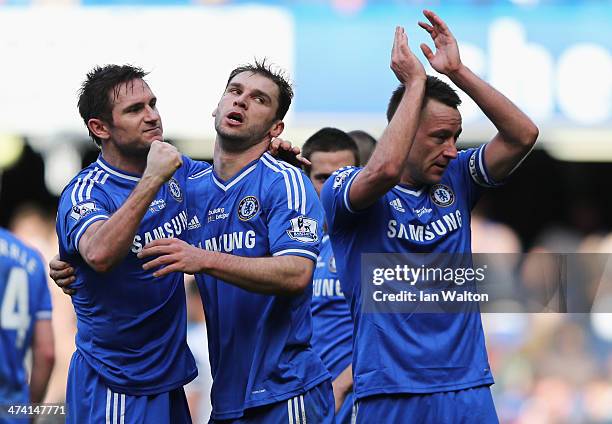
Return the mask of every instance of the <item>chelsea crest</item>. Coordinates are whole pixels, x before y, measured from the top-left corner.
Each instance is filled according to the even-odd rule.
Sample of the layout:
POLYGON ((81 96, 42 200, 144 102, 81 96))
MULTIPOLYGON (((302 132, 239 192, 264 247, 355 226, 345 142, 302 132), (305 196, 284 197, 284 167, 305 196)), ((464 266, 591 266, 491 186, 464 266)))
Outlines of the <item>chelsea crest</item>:
POLYGON ((171 196, 177 201, 182 203, 183 197, 182 191, 178 182, 173 178, 172 178, 168 181, 167 185, 169 189, 171 196))
POLYGON ((453 204, 455 200, 455 195, 451 188, 445 185, 441 184, 437 184, 432 186, 430 190, 430 196, 432 201, 438 206, 443 207, 447 207, 453 204))
POLYGON ((259 204, 258 199, 254 196, 247 196, 241 200, 238 206, 238 213, 239 219, 243 221, 247 221, 254 217, 258 213, 259 209, 259 204))

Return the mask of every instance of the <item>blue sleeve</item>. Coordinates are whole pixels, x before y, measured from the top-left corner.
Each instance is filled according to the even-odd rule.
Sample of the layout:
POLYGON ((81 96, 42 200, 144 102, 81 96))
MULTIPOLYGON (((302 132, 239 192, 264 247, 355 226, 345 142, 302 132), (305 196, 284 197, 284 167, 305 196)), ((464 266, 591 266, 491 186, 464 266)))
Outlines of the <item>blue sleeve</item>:
POLYGON ((323 215, 323 210, 315 190, 310 181, 301 170, 279 161, 279 166, 283 167, 287 172, 275 175, 275 180, 271 181, 270 188, 263 207, 263 211, 267 214, 269 247, 273 256, 290 255, 306 257, 316 262, 319 252, 322 235, 323 215))
POLYGON ((46 267, 42 259, 38 256, 37 261, 37 268, 34 274, 32 283, 33 292, 36 297, 36 304, 35 308, 32 312, 35 320, 50 320, 52 308, 51 299, 46 275, 47 271, 46 267))
POLYGON ((354 221, 359 213, 353 209, 350 203, 349 196, 350 188, 355 178, 363 168, 354 167, 345 167, 336 171, 328 178, 323 187, 321 193, 321 200, 325 213, 330 232, 332 228, 339 228, 354 221))
POLYGON ((106 194, 101 187, 100 183, 89 180, 79 178, 68 185, 61 196, 58 208, 57 223, 57 232, 60 249, 60 256, 65 259, 64 255, 78 255, 78 248, 79 240, 87 229, 95 222, 109 219, 114 209, 106 194))
POLYGON ((484 154, 487 144, 485 144, 477 148, 472 148, 459 152, 456 164, 464 182, 467 188, 467 193, 471 208, 473 207, 481 195, 484 188, 496 187, 502 184, 493 180, 490 176, 484 158, 484 154))

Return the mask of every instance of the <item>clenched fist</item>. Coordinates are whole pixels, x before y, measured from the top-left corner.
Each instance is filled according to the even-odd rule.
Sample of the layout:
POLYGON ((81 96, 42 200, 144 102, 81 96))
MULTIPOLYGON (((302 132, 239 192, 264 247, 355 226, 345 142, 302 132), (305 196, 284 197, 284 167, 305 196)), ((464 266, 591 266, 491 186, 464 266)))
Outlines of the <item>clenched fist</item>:
POLYGON ((151 145, 147 158, 147 164, 144 172, 143 177, 148 176, 159 178, 163 181, 168 181, 179 167, 182 166, 182 158, 180 153, 173 145, 161 141, 155 140, 151 145))

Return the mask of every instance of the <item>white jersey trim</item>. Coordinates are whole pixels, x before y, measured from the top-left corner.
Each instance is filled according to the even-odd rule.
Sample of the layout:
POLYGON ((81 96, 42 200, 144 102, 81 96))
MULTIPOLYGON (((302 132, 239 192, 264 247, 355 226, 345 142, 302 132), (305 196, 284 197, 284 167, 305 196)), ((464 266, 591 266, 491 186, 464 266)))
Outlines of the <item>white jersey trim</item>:
POLYGON ((288 209, 297 211, 303 215, 306 215, 306 196, 305 185, 303 179, 303 174, 296 168, 290 165, 278 161, 268 153, 264 153, 261 158, 262 162, 268 167, 274 171, 282 174, 285 181, 285 185, 287 194, 287 203, 288 209))
POLYGON ((308 256, 312 258, 316 261, 318 258, 318 256, 312 252, 304 249, 285 249, 272 254, 272 256, 294 255, 297 253, 303 254, 308 256))
POLYGON ((93 222, 104 219, 109 219, 111 218, 107 215, 95 215, 87 220, 80 228, 75 237, 74 243, 75 251, 79 252, 78 251, 78 247, 79 241, 81 237, 84 232, 93 222))
POLYGON ((52 311, 50 310, 40 310, 42 311, 38 311, 35 315, 35 318, 38 320, 47 320, 51 319, 52 315, 52 311))
POLYGON ((419 189, 421 190, 416 191, 405 188, 398 185, 397 184, 394 188, 404 193, 409 194, 413 196, 419 196, 424 192, 424 188, 419 189))
POLYGON ((349 194, 352 183, 356 177, 361 171, 361 169, 359 169, 353 174, 347 182, 345 187, 344 190, 343 196, 344 204, 348 211, 355 214, 358 211, 353 210, 350 205, 350 203, 349 194))
POLYGON ((192 180, 194 179, 198 179, 212 172, 212 168, 208 168, 208 169, 200 171, 199 172, 188 177, 188 179, 192 180))
POLYGON ((240 174, 230 183, 226 185, 225 185, 220 181, 218 180, 214 174, 213 173, 212 178, 216 185, 220 187, 222 190, 226 191, 239 182, 256 168, 257 164, 254 164, 245 170, 240 174))
POLYGON ((99 160, 95 162, 103 169, 108 173, 127 180, 136 182, 140 181, 140 178, 124 174, 120 172, 114 170, 109 167, 99 160))

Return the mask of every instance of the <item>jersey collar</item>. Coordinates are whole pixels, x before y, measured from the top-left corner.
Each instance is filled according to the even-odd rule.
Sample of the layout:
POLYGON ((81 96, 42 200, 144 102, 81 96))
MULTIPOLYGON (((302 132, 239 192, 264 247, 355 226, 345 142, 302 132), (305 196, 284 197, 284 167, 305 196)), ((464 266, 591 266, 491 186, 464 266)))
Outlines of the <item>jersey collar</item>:
POLYGON ((103 158, 100 154, 96 162, 100 167, 110 174, 114 176, 122 179, 131 181, 136 182, 140 181, 140 176, 135 175, 127 173, 112 166, 106 162, 103 158))
POLYGON ((425 186, 421 186, 418 190, 413 187, 409 186, 405 184, 399 184, 394 187, 394 188, 404 193, 417 197, 421 195, 424 191, 425 190, 425 186))
POLYGON ((221 178, 217 176, 213 166, 212 175, 212 179, 216 186, 220 188, 221 190, 226 191, 238 183, 256 168, 259 161, 259 158, 248 164, 240 171, 226 182, 224 182, 221 178))

